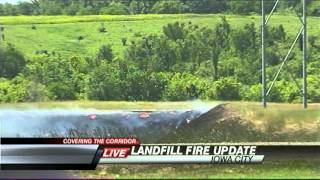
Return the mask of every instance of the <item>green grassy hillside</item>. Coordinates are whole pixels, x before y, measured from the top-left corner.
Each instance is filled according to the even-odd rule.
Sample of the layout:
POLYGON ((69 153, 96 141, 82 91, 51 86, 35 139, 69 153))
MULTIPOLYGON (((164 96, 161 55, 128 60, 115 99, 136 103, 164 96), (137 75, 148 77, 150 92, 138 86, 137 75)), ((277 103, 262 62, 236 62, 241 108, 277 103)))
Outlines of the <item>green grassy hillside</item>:
MULTIPOLYGON (((90 16, 16 16, 0 17, 0 23, 5 26, 5 40, 13 45, 22 52, 29 56, 40 50, 55 51, 67 56, 76 55, 94 55, 102 44, 112 44, 115 53, 121 56, 125 47, 122 44, 121 39, 126 37, 129 41, 134 39, 134 34, 156 33, 160 33, 164 25, 177 21, 190 22, 197 24, 201 27, 205 26, 212 27, 220 20, 220 15, 211 15, 181 14, 179 15, 134 15, 128 16, 116 15, 112 16, 108 15, 90 16), (102 21, 108 32, 104 33, 97 32, 100 26, 102 21), (78 36, 83 36, 84 40, 78 42, 78 36), (36 29, 31 29, 32 25, 35 25, 36 29)), ((270 25, 276 25, 283 24, 289 36, 294 36, 298 31, 300 24, 299 19, 294 16, 275 15, 270 20, 270 25)), ((260 16, 242 16, 226 15, 227 19, 233 28, 254 22, 259 29, 260 16)), ((316 35, 319 31, 320 27, 319 23, 320 17, 309 17, 309 35, 316 35)))

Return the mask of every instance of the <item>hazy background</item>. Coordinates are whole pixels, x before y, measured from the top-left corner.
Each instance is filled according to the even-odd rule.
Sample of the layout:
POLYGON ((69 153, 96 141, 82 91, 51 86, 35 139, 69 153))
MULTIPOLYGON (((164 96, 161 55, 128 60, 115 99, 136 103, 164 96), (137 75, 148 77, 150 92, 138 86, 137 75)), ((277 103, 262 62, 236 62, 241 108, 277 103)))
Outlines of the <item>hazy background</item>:
POLYGON ((28 0, 0 0, 0 3, 8 3, 15 4, 19 2, 20 1, 30 1, 28 0))

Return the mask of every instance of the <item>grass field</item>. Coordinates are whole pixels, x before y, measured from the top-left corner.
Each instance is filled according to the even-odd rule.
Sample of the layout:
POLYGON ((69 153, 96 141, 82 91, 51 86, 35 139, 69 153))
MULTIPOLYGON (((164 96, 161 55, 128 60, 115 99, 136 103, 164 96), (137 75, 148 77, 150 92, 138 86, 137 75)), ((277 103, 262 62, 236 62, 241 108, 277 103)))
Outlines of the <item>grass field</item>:
MULTIPOLYGON (((200 15, 196 14, 181 14, 179 15, 137 15, 123 16, 119 15, 77 16, 16 16, 0 17, 0 24, 5 25, 5 40, 13 45, 22 52, 29 56, 40 50, 45 50, 57 52, 67 56, 78 55, 86 55, 90 56, 94 55, 102 44, 112 44, 113 49, 116 54, 122 56, 123 51, 126 47, 122 46, 121 38, 127 38, 129 42, 135 38, 134 34, 159 33, 162 31, 162 27, 167 24, 178 21, 185 22, 192 22, 201 26, 212 27, 220 20, 220 14, 211 15, 211 14, 200 15), (97 32, 100 26, 103 21, 108 33, 103 33, 97 32), (85 40, 78 41, 78 36, 83 36, 85 40), (36 26, 36 30, 30 29, 33 24, 36 26)), ((283 24, 289 36, 294 36, 298 31, 300 24, 299 19, 294 16, 275 15, 270 20, 270 26, 283 24)), ((254 22, 258 30, 261 16, 254 15, 250 16, 226 15, 227 19, 233 28, 245 25, 245 24, 254 22)), ((309 35, 315 35, 319 33, 320 25, 320 17, 309 17, 309 35)))

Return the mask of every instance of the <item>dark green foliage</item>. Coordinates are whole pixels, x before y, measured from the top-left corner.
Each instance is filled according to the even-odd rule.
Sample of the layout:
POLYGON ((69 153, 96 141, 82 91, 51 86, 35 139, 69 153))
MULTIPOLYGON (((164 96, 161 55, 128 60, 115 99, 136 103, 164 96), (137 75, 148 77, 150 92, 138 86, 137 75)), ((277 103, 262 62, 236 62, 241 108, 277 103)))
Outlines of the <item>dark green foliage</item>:
POLYGON ((174 22, 176 23, 171 23, 166 26, 163 27, 163 32, 169 39, 173 40, 184 39, 187 33, 188 33, 186 29, 185 28, 185 24, 183 23, 180 24, 179 22, 174 22))
POLYGON ((107 31, 105 27, 101 27, 97 30, 101 33, 106 33, 107 31))
POLYGON ((19 76, 11 80, 0 78, 0 102, 8 102, 6 103, 15 102, 27 102, 38 101, 42 101, 46 100, 47 91, 46 91, 44 86, 38 83, 36 83, 32 81, 27 80, 26 78, 21 76, 20 78, 19 76))
POLYGON ((312 102, 320 102, 320 90, 319 92, 320 86, 320 78, 319 74, 315 75, 310 75, 308 78, 308 84, 309 82, 308 86, 309 90, 308 93, 309 101, 312 102))
POLYGON ((220 55, 222 51, 226 51, 229 47, 230 36, 231 32, 231 27, 229 23, 227 21, 225 17, 222 17, 221 19, 221 23, 217 24, 214 30, 213 37, 209 43, 212 47, 211 48, 212 54, 211 59, 212 57, 212 62, 214 70, 214 74, 213 76, 216 81, 218 78, 219 73, 218 72, 218 64, 220 59, 220 55))
POLYGON ((63 58, 54 56, 42 56, 37 58, 36 58, 28 63, 27 68, 25 74, 34 81, 44 85, 48 92, 48 98, 54 100, 71 100, 75 99, 80 90, 77 84, 77 78, 76 67, 73 66, 71 60, 63 58))
POLYGON ((234 78, 222 78, 220 79, 214 83, 214 92, 217 100, 239 100, 241 99, 240 94, 241 88, 242 88, 240 83, 234 78))
POLYGON ((101 23, 101 25, 98 29, 99 32, 102 33, 106 33, 107 31, 104 25, 104 23, 101 23))
POLYGON ((0 102, 21 102, 25 101, 25 97, 27 96, 27 91, 24 82, 10 81, 6 79, 2 78, 0 78, 0 102))
POLYGON ((229 4, 232 12, 240 14, 248 14, 252 12, 258 12, 260 7, 260 2, 258 1, 246 1, 240 0, 242 1, 230 1, 230 3, 229 4))
POLYGON ((40 54, 44 54, 48 56, 49 56, 49 54, 48 50, 38 50, 34 53, 39 55, 40 54))
POLYGON ((316 16, 320 16, 320 8, 319 1, 307 1, 308 3, 308 12, 306 12, 310 15, 316 16))
POLYGON ((236 52, 241 56, 251 52, 251 53, 258 50, 259 46, 257 43, 257 34, 256 29, 254 24, 253 23, 251 24, 246 24, 243 29, 241 29, 235 30, 232 36, 233 43, 235 47, 236 52))
POLYGON ((123 46, 127 46, 127 38, 122 38, 121 41, 123 46))
POLYGON ((163 92, 164 92, 168 82, 170 81, 169 76, 168 74, 164 73, 151 73, 140 71, 136 69, 131 69, 126 79, 126 88, 127 100, 141 100, 158 101, 162 99, 163 92))
POLYGON ((286 40, 286 33, 283 26, 281 25, 277 26, 279 27, 273 27, 271 28, 270 37, 267 38, 271 38, 271 40, 283 42, 286 40))
POLYGON ((0 77, 8 78, 12 78, 22 71, 26 64, 26 61, 23 55, 12 46, 11 45, 5 46, 1 46, 0 44, 0 77))
POLYGON ((129 10, 128 7, 121 3, 117 2, 112 2, 106 7, 102 7, 104 8, 100 9, 100 14, 119 15, 128 14, 129 14, 129 10))
MULTIPOLYGON (((63 15, 87 15, 108 14, 117 15, 157 13, 160 14, 185 13, 226 13, 243 14, 260 13, 260 1, 256 0, 243 0, 239 1, 235 0, 159 0, 111 0, 99 1, 77 0, 39 0, 35 1, 23 1, 16 4, 0 4, 0 15, 63 15)), ((300 0, 288 0, 286 1, 282 1, 276 11, 282 11, 286 12, 290 11, 294 12, 299 10, 300 6, 299 7, 300 0)), ((319 16, 320 14, 319 2, 316 0, 314 1, 307 1, 308 13, 310 15, 319 16)), ((276 0, 265 1, 266 12, 270 12, 276 0)))
MULTIPOLYGON (((219 100, 238 100, 261 101, 261 78, 260 37, 255 24, 247 24, 241 27, 233 27, 224 16, 214 27, 204 27, 200 24, 181 22, 176 22, 165 25, 161 33, 153 34, 144 34, 137 31, 134 38, 128 40, 127 37, 119 38, 117 43, 121 42, 126 52, 122 55, 114 54, 111 44, 103 45, 97 50, 97 54, 92 57, 81 57, 75 56, 69 57, 44 49, 36 51, 35 55, 25 60, 24 56, 9 45, 0 47, 0 102, 16 102, 54 100, 75 100, 79 99, 100 100, 156 101, 169 100, 177 101, 198 99, 219 100)), ((268 101, 279 102, 301 102, 300 83, 301 85, 301 58, 299 50, 294 49, 285 66, 268 97, 268 101)), ((283 25, 269 27, 267 31, 268 38, 266 51, 267 65, 267 77, 270 81, 281 64, 281 59, 285 54, 290 45, 292 37, 287 36, 283 25)), ((311 36, 309 40, 309 59, 308 68, 309 98, 310 102, 320 102, 319 70, 320 66, 318 49, 319 45, 318 38, 311 36)), ((85 36, 79 36, 77 40, 82 41, 85 36)), ((143 7, 151 5, 144 1, 143 7)), ((118 1, 124 5, 130 4, 123 1, 118 1)), ((147 10, 138 8, 138 12, 147 10)), ((179 3, 186 3, 186 0, 179 3)), ((103 29, 104 24, 100 24, 103 29)))
POLYGON ((185 12, 186 7, 183 3, 178 0, 168 0, 164 1, 159 1, 156 3, 155 4, 151 10, 153 13, 158 14, 173 14, 185 12))
POLYGON ((97 100, 120 100, 125 98, 125 94, 123 94, 124 85, 125 85, 123 81, 120 79, 120 75, 119 70, 114 65, 107 62, 101 62, 100 66, 96 68, 93 72, 91 72, 87 80, 86 81, 85 87, 86 95, 88 99, 97 100))
POLYGON ((69 85, 64 83, 65 82, 53 82, 49 84, 48 83, 47 89, 49 92, 49 93, 48 97, 53 100, 72 100, 76 99, 76 95, 74 91, 74 88, 69 85))
POLYGON ((99 50, 97 54, 96 58, 101 61, 101 60, 105 60, 109 61, 109 62, 113 60, 113 54, 112 50, 111 45, 107 44, 109 45, 102 45, 99 50))
POLYGON ((78 36, 78 41, 81 42, 79 41, 84 40, 84 36, 78 36))
POLYGON ((165 91, 164 97, 166 100, 177 101, 190 100, 197 99, 204 96, 204 94, 208 87, 208 81, 205 80, 192 75, 188 73, 184 73, 180 74, 181 73, 176 73, 170 80, 167 87, 165 91))
POLYGON ((189 12, 200 13, 218 13, 226 11, 228 7, 229 6, 227 1, 215 0, 199 0, 196 2, 193 0, 186 0, 185 2, 189 10, 189 12))

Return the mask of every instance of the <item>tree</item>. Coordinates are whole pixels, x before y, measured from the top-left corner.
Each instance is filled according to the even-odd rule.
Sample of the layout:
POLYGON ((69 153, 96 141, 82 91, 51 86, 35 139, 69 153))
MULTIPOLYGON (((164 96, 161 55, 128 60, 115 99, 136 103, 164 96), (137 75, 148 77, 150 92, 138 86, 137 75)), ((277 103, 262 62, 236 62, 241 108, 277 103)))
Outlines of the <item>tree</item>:
POLYGON ((102 60, 106 60, 110 62, 113 60, 113 54, 112 50, 111 45, 107 44, 109 45, 102 45, 99 50, 96 57, 97 57, 97 59, 101 61, 102 60))
POLYGON ((185 24, 183 23, 176 22, 174 23, 170 23, 167 25, 163 27, 163 32, 165 35, 167 37, 172 40, 184 39, 188 32, 187 31, 185 28, 185 24))
POLYGON ((172 14, 181 13, 185 11, 186 7, 183 3, 177 0, 166 0, 164 1, 157 1, 157 3, 153 6, 151 11, 154 13, 159 14, 172 14))
POLYGON ((119 70, 116 65, 111 63, 105 62, 101 62, 100 66, 94 69, 89 75, 89 76, 86 81, 85 90, 88 99, 93 100, 118 100, 125 99, 126 92, 125 94, 124 89, 124 87, 125 83, 120 79, 120 75, 119 70))
POLYGON ((9 78, 13 78, 23 70, 26 64, 26 61, 23 55, 12 46, 11 45, 5 46, 1 46, 0 44, 0 77, 9 78))
POLYGON ((231 0, 233 1, 229 1, 229 5, 232 13, 241 14, 249 14, 254 12, 258 12, 260 7, 259 1, 243 0, 239 1, 231 0))
POLYGON ((320 16, 320 9, 319 2, 317 1, 307 1, 308 3, 307 2, 308 6, 308 12, 306 12, 310 15, 316 16, 320 16))
POLYGON ((220 23, 216 25, 216 26, 214 29, 213 36, 210 43, 212 50, 212 62, 214 70, 214 74, 213 76, 216 81, 218 78, 218 65, 221 52, 229 48, 229 44, 231 31, 231 27, 225 17, 222 17, 220 23))
POLYGON ((1 9, 4 11, 0 12, 0 14, 2 14, 6 16, 13 15, 11 16, 15 16, 19 14, 18 8, 14 5, 7 3, 5 3, 1 9))
POLYGON ((113 2, 111 3, 106 7, 105 7, 100 10, 100 14, 119 15, 129 14, 129 10, 128 7, 127 7, 121 3, 117 2, 113 2))
POLYGON ((238 28, 240 29, 234 31, 232 35, 232 41, 235 48, 236 53, 241 56, 242 56, 248 53, 249 52, 253 52, 257 51, 258 48, 257 43, 257 35, 254 23, 251 24, 246 24, 243 29, 238 28))
POLYGON ((132 0, 129 6, 129 7, 131 14, 140 14, 145 13, 147 9, 145 5, 145 2, 141 0, 132 0))
POLYGON ((48 15, 57 15, 62 14, 63 7, 64 6, 59 3, 54 1, 46 0, 42 0, 37 2, 38 6, 38 8, 39 14, 48 15))
POLYGON ((191 0, 187 0, 185 1, 189 8, 189 12, 196 13, 218 13, 226 11, 228 7, 228 5, 227 1, 223 0, 196 0, 198 1, 191 0))
POLYGON ((31 79, 37 83, 44 85, 48 91, 48 97, 53 100, 75 100, 80 90, 77 83, 78 82, 77 77, 77 72, 78 72, 73 64, 73 60, 71 59, 63 58, 59 56, 46 56, 40 55, 29 61, 24 74, 31 79))
POLYGON ((79 9, 80 9, 81 3, 77 2, 72 2, 71 4, 64 8, 64 14, 69 15, 76 15, 79 9))
POLYGON ((33 4, 32 4, 28 2, 19 2, 17 6, 19 13, 19 14, 26 15, 32 15, 34 12, 34 8, 33 4))

